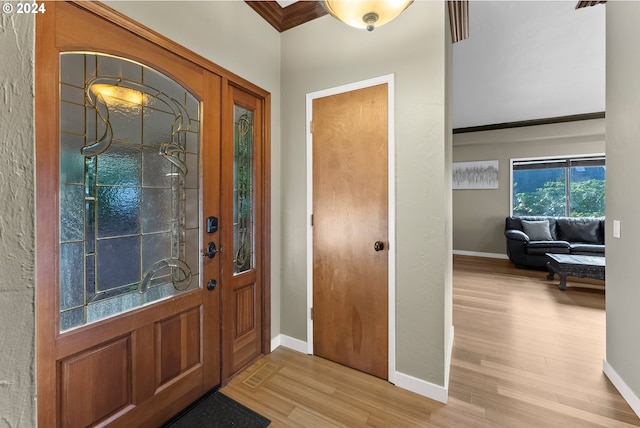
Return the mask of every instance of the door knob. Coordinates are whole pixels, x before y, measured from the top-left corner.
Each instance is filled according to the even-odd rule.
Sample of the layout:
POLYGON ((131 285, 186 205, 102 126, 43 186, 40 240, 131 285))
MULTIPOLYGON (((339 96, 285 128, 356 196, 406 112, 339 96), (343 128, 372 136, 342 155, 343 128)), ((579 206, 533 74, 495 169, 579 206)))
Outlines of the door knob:
POLYGON ((374 244, 374 250, 378 252, 384 249, 384 243, 381 241, 376 241, 374 244))
POLYGON ((211 241, 207 245, 206 251, 202 251, 202 257, 214 258, 216 253, 219 251, 216 247, 215 243, 211 241))
POLYGON ((216 287, 217 285, 217 281, 214 279, 210 279, 207 284, 207 288, 209 291, 213 291, 216 287))

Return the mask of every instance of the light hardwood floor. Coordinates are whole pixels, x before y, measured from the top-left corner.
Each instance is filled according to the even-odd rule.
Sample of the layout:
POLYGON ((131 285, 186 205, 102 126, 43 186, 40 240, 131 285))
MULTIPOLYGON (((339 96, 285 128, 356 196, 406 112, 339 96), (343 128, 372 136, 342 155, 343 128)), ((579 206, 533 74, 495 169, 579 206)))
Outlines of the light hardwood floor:
POLYGON ((566 293, 557 289, 557 281, 548 281, 544 272, 515 269, 508 261, 456 256, 454 262, 453 319, 455 331, 449 387, 449 403, 445 405, 396 387, 384 381, 313 356, 306 355, 281 347, 258 361, 223 388, 222 392, 271 419, 273 427, 557 427, 567 428, 640 426, 640 421, 602 372, 602 362, 605 355, 605 303, 604 286, 569 281, 566 293))

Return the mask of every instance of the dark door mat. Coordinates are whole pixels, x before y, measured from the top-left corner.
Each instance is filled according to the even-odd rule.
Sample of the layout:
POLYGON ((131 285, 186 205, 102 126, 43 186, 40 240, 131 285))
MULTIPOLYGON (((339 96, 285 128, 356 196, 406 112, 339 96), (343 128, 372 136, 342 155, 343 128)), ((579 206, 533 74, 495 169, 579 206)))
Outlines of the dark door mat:
POLYGON ((186 412, 164 425, 163 428, 226 428, 230 427, 237 428, 263 428, 269 426, 270 420, 230 398, 218 391, 216 391, 195 404, 186 412))

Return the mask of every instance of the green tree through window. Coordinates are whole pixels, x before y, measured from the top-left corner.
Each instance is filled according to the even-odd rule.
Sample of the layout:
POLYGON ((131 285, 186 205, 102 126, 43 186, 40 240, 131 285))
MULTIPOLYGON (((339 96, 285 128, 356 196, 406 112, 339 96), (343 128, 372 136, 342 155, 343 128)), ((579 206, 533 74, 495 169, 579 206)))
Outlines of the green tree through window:
POLYGON ((596 157, 558 159, 512 160, 512 184, 513 192, 512 211, 513 215, 566 216, 575 217, 603 217, 605 213, 605 160, 603 156, 596 157))

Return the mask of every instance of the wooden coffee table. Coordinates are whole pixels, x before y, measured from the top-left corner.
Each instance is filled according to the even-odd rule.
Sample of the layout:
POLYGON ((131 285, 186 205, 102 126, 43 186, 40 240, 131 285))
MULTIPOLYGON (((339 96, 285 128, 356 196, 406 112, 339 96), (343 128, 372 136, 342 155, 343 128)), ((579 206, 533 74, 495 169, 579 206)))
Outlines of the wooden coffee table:
POLYGON ((603 280, 605 279, 605 257, 576 255, 545 253, 548 258, 547 267, 549 271, 546 279, 553 280, 555 272, 559 275, 560 279, 559 290, 566 291, 566 277, 570 276, 603 280))

